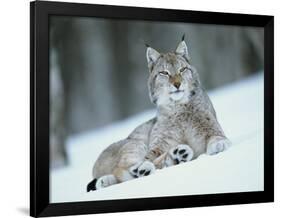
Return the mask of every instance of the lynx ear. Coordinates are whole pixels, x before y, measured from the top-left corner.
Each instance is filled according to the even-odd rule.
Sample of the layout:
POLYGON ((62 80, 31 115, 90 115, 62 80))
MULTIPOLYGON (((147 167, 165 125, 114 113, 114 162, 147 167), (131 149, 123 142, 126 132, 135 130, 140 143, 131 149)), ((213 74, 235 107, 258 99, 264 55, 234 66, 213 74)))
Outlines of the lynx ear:
POLYGON ((160 53, 154 49, 148 46, 147 45, 146 56, 148 64, 149 70, 152 71, 154 65, 160 56, 160 53))
POLYGON ((182 40, 178 45, 176 50, 175 53, 182 56, 188 61, 190 60, 190 58, 187 46, 184 40, 184 35, 182 39, 182 40))

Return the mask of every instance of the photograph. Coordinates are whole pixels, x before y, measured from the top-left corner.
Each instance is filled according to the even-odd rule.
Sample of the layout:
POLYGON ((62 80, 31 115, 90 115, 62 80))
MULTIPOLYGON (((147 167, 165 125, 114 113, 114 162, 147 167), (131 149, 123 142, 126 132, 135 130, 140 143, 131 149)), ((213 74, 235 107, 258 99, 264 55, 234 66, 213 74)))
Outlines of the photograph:
POLYGON ((49 20, 49 159, 49 190, 50 203, 56 203, 129 199, 251 192, 264 191, 264 27, 162 21, 75 16, 50 15, 49 20))
POLYGON ((2 152, 1 161, 1 206, 0 218, 37 217, 76 217, 133 218, 149 217, 174 218, 249 218, 280 217, 281 211, 281 189, 276 188, 281 181, 280 159, 281 147, 281 136, 278 123, 281 119, 281 87, 277 84, 281 77, 278 67, 281 56, 281 32, 281 11, 276 1, 254 3, 241 0, 235 1, 197 1, 105 0, 32 0, 28 1, 6 1, 2 3, 1 20, 1 95, 2 152))

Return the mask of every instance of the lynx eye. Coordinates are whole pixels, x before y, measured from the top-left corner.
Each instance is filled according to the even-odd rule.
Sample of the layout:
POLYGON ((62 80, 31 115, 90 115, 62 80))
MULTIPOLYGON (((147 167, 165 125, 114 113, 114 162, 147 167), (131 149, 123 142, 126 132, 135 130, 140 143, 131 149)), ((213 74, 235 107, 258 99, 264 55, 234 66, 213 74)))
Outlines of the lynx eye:
POLYGON ((188 68, 187 67, 183 67, 179 70, 181 74, 182 73, 185 72, 188 68))
POLYGON ((159 74, 165 76, 169 76, 169 73, 166 71, 160 71, 159 74))

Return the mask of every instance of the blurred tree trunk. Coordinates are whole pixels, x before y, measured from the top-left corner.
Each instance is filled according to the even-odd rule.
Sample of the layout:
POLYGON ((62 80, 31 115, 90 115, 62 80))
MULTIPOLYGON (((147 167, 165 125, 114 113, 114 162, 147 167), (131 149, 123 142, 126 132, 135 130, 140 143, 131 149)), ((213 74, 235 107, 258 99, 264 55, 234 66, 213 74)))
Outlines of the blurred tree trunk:
POLYGON ((50 49, 50 94, 50 159, 51 167, 57 167, 64 166, 67 162, 67 156, 65 147, 66 141, 66 132, 65 99, 66 101, 65 94, 65 89, 64 82, 62 77, 60 65, 58 62, 58 55, 56 43, 56 29, 61 25, 57 24, 51 31, 50 38, 50 44, 52 49, 50 49))
POLYGON ((130 109, 127 104, 130 99, 128 99, 128 91, 133 89, 130 84, 132 76, 130 63, 128 61, 128 54, 129 50, 128 39, 128 24, 126 23, 123 24, 117 21, 112 21, 110 24, 110 32, 111 38, 109 42, 111 46, 113 58, 111 65, 114 66, 112 74, 112 78, 111 78, 114 83, 112 83, 114 93, 116 97, 119 96, 118 100, 114 108, 117 110, 120 118, 124 117, 129 113, 130 109), (121 77, 120 72, 123 72, 121 77))

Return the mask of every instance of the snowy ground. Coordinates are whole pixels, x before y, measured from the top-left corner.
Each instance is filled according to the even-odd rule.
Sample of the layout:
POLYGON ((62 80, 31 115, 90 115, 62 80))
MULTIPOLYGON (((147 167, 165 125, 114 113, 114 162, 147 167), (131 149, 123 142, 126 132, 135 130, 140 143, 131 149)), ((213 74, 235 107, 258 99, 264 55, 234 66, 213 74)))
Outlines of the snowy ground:
POLYGON ((96 159, 105 147, 114 142, 126 137, 135 127, 154 116, 155 111, 147 111, 123 121, 118 122, 106 127, 83 134, 78 135, 69 139, 67 148, 70 159, 70 164, 68 167, 52 170, 50 176, 51 191, 50 196, 51 202, 67 202, 101 200, 131 198, 140 198, 164 196, 187 195, 235 192, 258 191, 263 190, 263 93, 264 89, 263 84, 263 74, 260 73, 243 81, 226 86, 213 91, 209 94, 217 112, 218 118, 226 134, 234 145, 227 151, 214 156, 201 155, 198 159, 187 163, 160 170, 153 175, 119 184, 100 190, 88 193, 86 191, 86 185, 92 179, 91 174, 93 165, 96 159))

